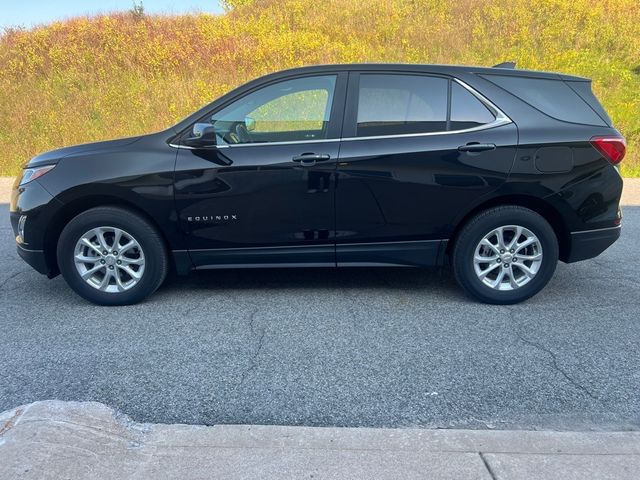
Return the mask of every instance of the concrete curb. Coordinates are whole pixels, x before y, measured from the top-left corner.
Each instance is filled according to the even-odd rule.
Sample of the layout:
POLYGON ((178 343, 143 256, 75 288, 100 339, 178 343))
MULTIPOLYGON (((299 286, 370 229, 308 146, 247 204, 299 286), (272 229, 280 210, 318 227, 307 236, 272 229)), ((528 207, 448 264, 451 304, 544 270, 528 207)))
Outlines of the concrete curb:
MULTIPOLYGON (((624 180, 624 187, 621 204, 623 205, 634 206, 640 206, 640 178, 629 178, 624 180)), ((14 179, 10 177, 0 177, 0 203, 9 203, 11 193, 11 189, 14 179)))
POLYGON ((635 479, 640 468, 640 432, 579 432, 329 428, 221 425, 211 427, 179 425, 138 424, 101 403, 85 402, 42 401, 20 407, 0 414, 0 478, 82 478, 86 479, 159 478, 291 479, 295 478, 366 479, 468 478, 479 479, 593 478, 604 479, 635 479))

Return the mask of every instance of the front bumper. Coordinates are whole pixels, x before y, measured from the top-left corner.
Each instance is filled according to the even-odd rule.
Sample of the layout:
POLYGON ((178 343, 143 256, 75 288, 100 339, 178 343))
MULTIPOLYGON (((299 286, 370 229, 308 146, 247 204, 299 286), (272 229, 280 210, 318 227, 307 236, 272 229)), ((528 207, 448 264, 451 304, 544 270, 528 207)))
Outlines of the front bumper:
POLYGON ((30 250, 18 244, 17 247, 17 251, 20 257, 28 264, 38 272, 46 275, 50 277, 52 273, 49 268, 46 261, 44 251, 42 250, 30 250))
POLYGON ((9 214, 11 223, 16 240, 17 250, 20 257, 37 271, 50 277, 55 276, 55 261, 45 255, 45 235, 51 221, 62 204, 46 191, 39 181, 35 180, 23 186, 18 185, 18 179, 13 188, 9 214), (19 225, 21 216, 25 218, 24 229, 20 232, 19 225))
POLYGON ((576 232, 571 232, 571 244, 566 263, 570 263, 593 258, 599 255, 615 242, 621 236, 621 226, 619 225, 614 227, 592 230, 576 232))

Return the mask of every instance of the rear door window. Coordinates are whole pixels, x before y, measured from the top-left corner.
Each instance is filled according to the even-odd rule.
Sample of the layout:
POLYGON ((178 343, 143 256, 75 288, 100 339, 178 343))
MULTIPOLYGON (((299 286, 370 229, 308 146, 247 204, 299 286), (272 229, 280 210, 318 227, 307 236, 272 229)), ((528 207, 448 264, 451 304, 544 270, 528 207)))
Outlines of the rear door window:
POLYGON ((439 132, 447 130, 447 114, 448 80, 444 78, 418 75, 376 74, 361 74, 358 99, 356 136, 360 137, 439 132))

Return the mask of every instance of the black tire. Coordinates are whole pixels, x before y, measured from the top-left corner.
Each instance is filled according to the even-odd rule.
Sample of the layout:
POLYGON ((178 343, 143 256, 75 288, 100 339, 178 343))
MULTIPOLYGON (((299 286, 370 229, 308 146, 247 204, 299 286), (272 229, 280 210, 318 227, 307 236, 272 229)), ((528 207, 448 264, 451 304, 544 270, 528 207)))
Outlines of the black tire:
POLYGON ((169 262, 166 248, 160 234, 145 218, 125 208, 106 206, 91 209, 79 214, 68 223, 60 235, 57 247, 57 259, 60 270, 64 278, 70 287, 83 298, 96 304, 109 306, 134 304, 141 301, 153 293, 163 283, 169 269, 169 262), (83 280, 75 264, 74 258, 76 245, 83 235, 91 229, 105 226, 117 228, 123 230, 134 238, 139 244, 144 255, 144 270, 136 284, 127 290, 116 292, 101 291, 83 280))
MULTIPOLYGON (((481 302, 493 304, 514 304, 525 300, 533 296, 545 287, 553 275, 557 264, 559 251, 557 237, 551 225, 539 214, 527 208, 519 206, 499 206, 481 212, 466 223, 455 240, 451 260, 454 275, 457 281, 467 294, 481 302), (499 290, 485 284, 476 273, 474 265, 474 255, 481 240, 493 230, 505 225, 516 225, 526 228, 536 236, 540 242, 542 249, 542 259, 537 272, 526 284, 512 290, 499 290)), ((504 262, 498 268, 504 267, 504 262)))

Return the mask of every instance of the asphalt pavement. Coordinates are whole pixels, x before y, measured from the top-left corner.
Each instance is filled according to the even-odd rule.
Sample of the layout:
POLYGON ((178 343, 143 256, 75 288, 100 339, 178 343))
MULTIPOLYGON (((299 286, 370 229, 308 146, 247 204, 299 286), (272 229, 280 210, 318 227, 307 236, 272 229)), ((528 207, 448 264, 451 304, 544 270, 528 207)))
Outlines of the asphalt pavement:
POLYGON ((104 308, 91 305, 74 294, 60 277, 49 281, 22 262, 16 253, 5 204, 0 204, 0 411, 38 400, 50 399, 103 402, 141 422, 201 424, 254 424, 273 425, 594 430, 638 430, 640 426, 640 207, 626 207, 622 239, 598 258, 571 265, 560 264, 553 280, 543 292, 524 304, 502 307, 477 304, 464 296, 447 270, 391 269, 296 269, 216 271, 191 275, 164 286, 146 302, 137 306, 104 308))

